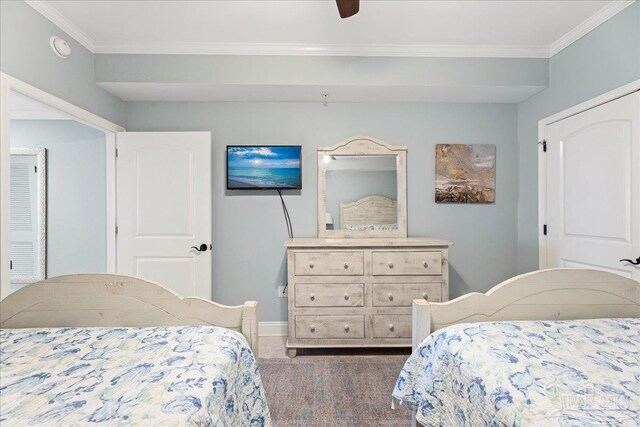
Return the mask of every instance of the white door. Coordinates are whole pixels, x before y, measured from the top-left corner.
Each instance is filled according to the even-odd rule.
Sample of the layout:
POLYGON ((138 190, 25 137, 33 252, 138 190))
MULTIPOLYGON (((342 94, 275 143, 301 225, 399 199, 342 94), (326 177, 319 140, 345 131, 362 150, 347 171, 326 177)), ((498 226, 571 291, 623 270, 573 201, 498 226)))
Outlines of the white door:
POLYGON ((207 132, 124 132, 117 135, 117 269, 119 273, 136 276, 157 282, 171 289, 182 296, 197 296, 210 299, 212 266, 211 237, 211 134, 207 132))
POLYGON ((10 265, 12 282, 11 293, 21 287, 18 283, 22 284, 29 283, 44 279, 44 274, 39 274, 40 269, 40 253, 39 247, 43 242, 39 242, 38 217, 39 212, 38 199, 38 182, 37 159, 36 155, 20 155, 12 153, 10 159, 10 178, 11 238, 10 242, 11 256, 10 265))
POLYGON ((640 267, 622 259, 640 263, 640 91, 631 94, 549 125, 545 126, 544 135, 547 143, 546 162, 547 167, 546 204, 547 210, 546 267, 591 268, 613 272, 640 281, 640 267))

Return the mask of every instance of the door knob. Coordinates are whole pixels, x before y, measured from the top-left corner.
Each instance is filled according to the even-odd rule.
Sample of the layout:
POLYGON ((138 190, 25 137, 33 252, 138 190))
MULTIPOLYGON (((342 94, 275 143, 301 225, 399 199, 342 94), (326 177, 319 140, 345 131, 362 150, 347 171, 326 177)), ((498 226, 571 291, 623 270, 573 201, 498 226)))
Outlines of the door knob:
POLYGON ((633 265, 640 265, 640 257, 639 257, 634 261, 630 259, 621 259, 620 262, 627 262, 633 265))
POLYGON ((206 252, 208 248, 208 245, 204 243, 199 246, 200 247, 194 246, 192 246, 191 249, 194 249, 199 252, 206 252))

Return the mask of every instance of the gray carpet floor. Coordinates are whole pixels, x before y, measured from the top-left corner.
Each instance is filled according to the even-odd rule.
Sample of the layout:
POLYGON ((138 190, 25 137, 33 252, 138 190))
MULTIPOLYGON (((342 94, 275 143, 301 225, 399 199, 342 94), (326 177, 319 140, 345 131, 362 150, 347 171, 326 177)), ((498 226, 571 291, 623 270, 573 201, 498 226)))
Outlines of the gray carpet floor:
POLYGON ((312 427, 375 426, 410 426, 411 414, 407 407, 397 405, 395 410, 391 409, 391 393, 399 373, 408 355, 383 355, 381 356, 309 356, 290 359, 259 359, 259 365, 274 426, 279 427, 307 426, 312 427))

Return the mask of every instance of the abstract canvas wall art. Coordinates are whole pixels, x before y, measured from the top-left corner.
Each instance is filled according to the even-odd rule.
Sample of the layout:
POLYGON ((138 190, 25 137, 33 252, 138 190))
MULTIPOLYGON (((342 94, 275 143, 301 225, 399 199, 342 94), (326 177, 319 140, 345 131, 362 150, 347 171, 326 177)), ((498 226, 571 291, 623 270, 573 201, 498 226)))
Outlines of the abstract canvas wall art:
POLYGON ((436 203, 495 203, 495 183, 496 149, 494 144, 474 144, 470 145, 458 144, 437 144, 436 149, 436 184, 435 199, 436 203))

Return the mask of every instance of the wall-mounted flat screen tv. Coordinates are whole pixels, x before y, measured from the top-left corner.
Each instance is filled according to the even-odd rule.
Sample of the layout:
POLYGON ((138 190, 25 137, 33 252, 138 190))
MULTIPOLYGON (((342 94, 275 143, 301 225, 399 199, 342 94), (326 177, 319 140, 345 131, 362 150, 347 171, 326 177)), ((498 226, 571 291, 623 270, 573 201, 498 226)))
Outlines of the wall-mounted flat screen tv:
POLYGON ((279 190, 302 189, 301 146, 271 145, 267 146, 227 146, 227 190, 247 190, 270 189, 279 190))

